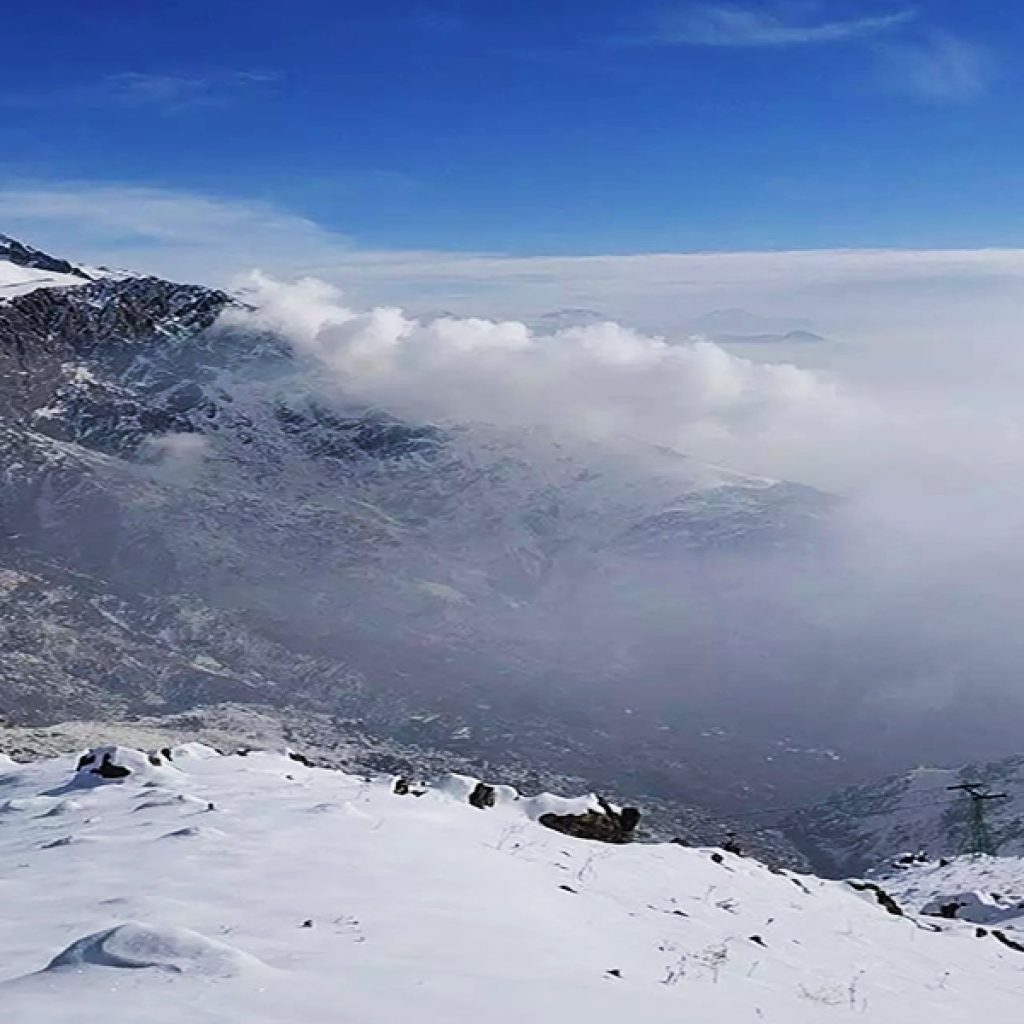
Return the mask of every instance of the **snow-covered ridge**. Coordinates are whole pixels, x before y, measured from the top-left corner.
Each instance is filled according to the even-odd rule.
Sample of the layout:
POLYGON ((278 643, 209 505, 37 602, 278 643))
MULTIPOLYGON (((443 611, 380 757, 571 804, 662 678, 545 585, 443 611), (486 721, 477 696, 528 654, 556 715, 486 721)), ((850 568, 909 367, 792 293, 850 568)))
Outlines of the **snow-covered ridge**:
POLYGON ((959 788, 963 783, 975 782, 999 798, 986 802, 984 813, 992 844, 999 853, 1013 858, 1024 857, 1024 823, 1019 812, 1024 796, 1024 755, 1015 755, 991 762, 970 764, 959 768, 920 768, 876 782, 842 790, 818 806, 795 816, 788 824, 833 862, 838 873, 860 873, 908 851, 922 851, 929 859, 952 858, 971 846, 971 799, 959 788))
MULTIPOLYGON (((933 859, 907 857, 875 873, 886 889, 907 909, 928 915, 997 927, 1013 933, 1024 933, 1024 859, 1017 857, 978 856, 933 859)), ((1024 942, 1024 934, 1017 934, 1018 941, 1024 942)))
POLYGON ((7 1024, 78 1022, 84 1008, 106 1019, 225 1022, 357 1020, 366 1024, 553 1021, 769 1021, 816 1024, 841 1011, 870 1022, 1011 1020, 1019 1001, 1020 954, 1002 943, 978 940, 970 924, 887 914, 870 891, 783 872, 722 851, 639 844, 614 846, 577 839, 537 825, 539 814, 594 809, 594 797, 563 803, 551 796, 524 802, 514 791, 495 786, 492 801, 468 802, 479 781, 451 776, 431 786, 398 786, 393 776, 371 779, 308 766, 285 752, 224 756, 196 743, 148 753, 115 747, 30 764, 0 763, 0 1006, 7 1024))
POLYGON ((122 272, 70 262, 29 246, 0 232, 0 302, 41 288, 66 287, 80 286, 102 278, 131 276, 122 272))

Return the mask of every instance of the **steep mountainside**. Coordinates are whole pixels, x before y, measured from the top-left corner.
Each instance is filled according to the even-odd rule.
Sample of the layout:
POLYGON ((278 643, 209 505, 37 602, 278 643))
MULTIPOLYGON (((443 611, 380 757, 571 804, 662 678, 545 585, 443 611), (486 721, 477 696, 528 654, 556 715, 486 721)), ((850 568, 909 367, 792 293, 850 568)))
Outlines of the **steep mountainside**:
POLYGON ((970 851, 976 835, 970 798, 962 791, 948 788, 966 783, 980 783, 979 792, 1000 796, 984 803, 984 822, 993 847, 1002 855, 1024 857, 1024 755, 994 761, 969 765, 956 769, 921 768, 874 783, 843 790, 811 810, 802 812, 785 823, 787 831, 813 852, 818 867, 844 876, 876 868, 904 853, 923 853, 928 859, 949 858, 970 851))
MULTIPOLYGON (((498 430, 481 424, 409 424, 338 394, 276 337, 224 325, 217 318, 236 302, 223 292, 144 277, 91 271, 7 242, 7 267, 69 278, 53 288, 43 279, 0 301, 0 560, 5 571, 4 654, 0 664, 0 707, 11 720, 45 722, 59 717, 174 711, 217 700, 255 701, 366 720, 382 730, 486 761, 534 758, 540 770, 576 775, 668 798, 744 804, 787 784, 821 789, 843 775, 833 754, 784 735, 730 743, 716 724, 748 682, 744 667, 711 651, 735 650, 734 623, 746 619, 756 635, 779 626, 748 613, 762 598, 735 585, 737 557, 763 560, 813 551, 832 504, 810 488, 745 477, 629 441, 613 446, 570 441, 539 430, 498 430), (685 651, 687 700, 677 700, 680 650, 685 651)), ((756 719, 759 699, 747 694, 743 712, 756 719)))

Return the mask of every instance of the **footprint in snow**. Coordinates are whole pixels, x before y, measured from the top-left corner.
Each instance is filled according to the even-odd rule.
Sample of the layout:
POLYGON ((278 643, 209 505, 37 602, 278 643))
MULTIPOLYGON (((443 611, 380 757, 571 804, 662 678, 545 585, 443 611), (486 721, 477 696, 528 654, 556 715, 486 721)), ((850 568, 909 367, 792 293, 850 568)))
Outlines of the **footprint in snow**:
POLYGON ((50 809, 36 817, 42 818, 57 817, 83 810, 84 806, 81 802, 69 799, 60 801, 50 809))
POLYGON ((165 834, 159 838, 164 839, 182 839, 208 837, 222 838, 227 834, 217 829, 197 826, 188 826, 165 834))
POLYGON ((54 849, 87 843, 95 842, 95 838, 70 835, 65 836, 42 845, 40 849, 54 849))
POLYGON ((149 797, 132 809, 133 813, 144 810, 157 808, 187 805, 194 806, 201 806, 205 802, 187 794, 179 794, 174 796, 149 797))

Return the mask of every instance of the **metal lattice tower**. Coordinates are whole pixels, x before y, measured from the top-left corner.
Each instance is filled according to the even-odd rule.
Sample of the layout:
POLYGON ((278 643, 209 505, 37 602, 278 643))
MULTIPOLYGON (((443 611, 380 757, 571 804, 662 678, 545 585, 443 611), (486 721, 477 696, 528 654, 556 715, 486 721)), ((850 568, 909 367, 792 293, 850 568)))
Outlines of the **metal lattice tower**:
POLYGON ((1008 799, 1008 793, 992 793, 985 783, 962 783, 946 789, 952 791, 962 791, 970 800, 968 826, 962 852, 972 856, 987 855, 996 855, 997 845, 985 817, 988 801, 1008 799))

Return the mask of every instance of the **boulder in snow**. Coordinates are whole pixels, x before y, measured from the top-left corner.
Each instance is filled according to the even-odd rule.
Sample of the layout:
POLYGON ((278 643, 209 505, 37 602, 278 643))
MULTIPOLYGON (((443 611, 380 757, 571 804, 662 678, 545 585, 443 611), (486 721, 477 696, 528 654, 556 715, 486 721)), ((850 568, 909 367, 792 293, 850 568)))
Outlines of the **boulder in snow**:
POLYGON ((579 814, 562 814, 550 813, 542 814, 538 819, 539 823, 553 830, 578 838, 593 840, 616 844, 623 844, 631 841, 640 819, 640 811, 631 807, 615 808, 607 801, 598 797, 599 809, 592 809, 579 814))

